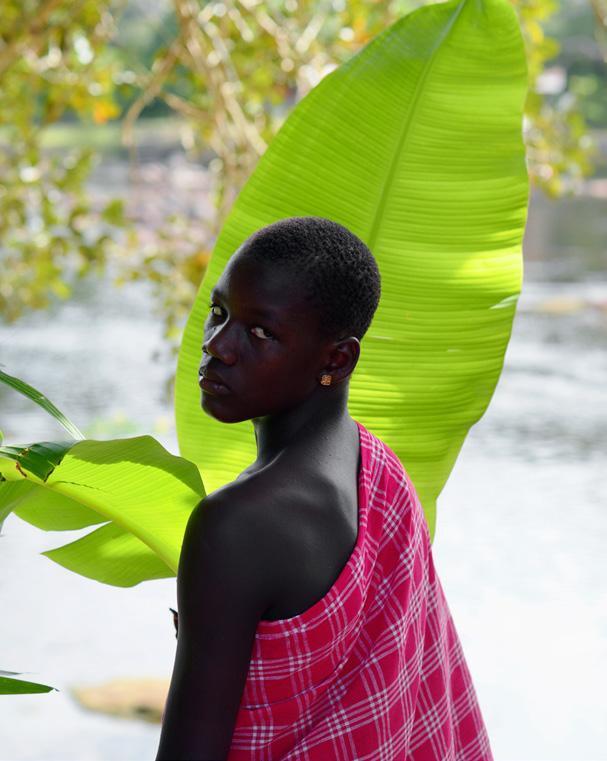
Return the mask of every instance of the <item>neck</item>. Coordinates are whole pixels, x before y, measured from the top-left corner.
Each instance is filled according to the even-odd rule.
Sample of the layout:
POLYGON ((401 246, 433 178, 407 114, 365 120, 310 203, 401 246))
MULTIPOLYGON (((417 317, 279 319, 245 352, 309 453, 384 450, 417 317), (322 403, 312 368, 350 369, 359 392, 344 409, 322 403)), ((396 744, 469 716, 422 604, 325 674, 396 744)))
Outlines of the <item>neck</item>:
POLYGON ((325 440, 333 435, 339 434, 352 423, 348 410, 348 386, 347 382, 330 389, 320 387, 299 405, 284 412, 252 419, 254 427, 257 446, 257 459, 254 467, 263 467, 282 454, 313 441, 325 440))

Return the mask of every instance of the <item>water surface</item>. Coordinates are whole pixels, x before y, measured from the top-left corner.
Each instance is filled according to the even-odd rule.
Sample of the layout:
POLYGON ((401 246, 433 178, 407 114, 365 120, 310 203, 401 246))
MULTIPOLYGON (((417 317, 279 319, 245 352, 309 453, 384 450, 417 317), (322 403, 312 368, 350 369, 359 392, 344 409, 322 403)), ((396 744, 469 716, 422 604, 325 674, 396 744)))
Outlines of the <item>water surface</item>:
MULTIPOLYGON (((607 566, 604 549, 607 525, 605 463, 607 448, 607 281, 605 271, 605 202, 564 201, 557 207, 535 197, 529 222, 526 279, 502 376, 485 417, 471 430, 439 502, 433 555, 466 654, 497 761, 594 761, 607 758, 607 727, 604 696, 607 679, 607 566)), ((0 641, 2 645, 0 669, 27 670, 26 678, 58 686, 60 693, 2 698, 0 760, 89 761, 155 758, 159 726, 84 712, 70 697, 69 686, 99 683, 115 677, 169 677, 174 660, 175 638, 169 606, 176 607, 175 579, 147 582, 130 589, 111 588, 68 572, 38 553, 78 537, 82 532, 42 532, 10 515, 0 537, 0 641)), ((76 297, 50 314, 33 314, 14 326, 0 326, 0 361, 7 371, 32 381, 91 436, 108 437, 152 432, 172 452, 177 452, 171 407, 164 398, 164 381, 173 368, 167 360, 154 361, 153 352, 161 346, 161 322, 152 312, 145 285, 119 291, 91 279, 80 288, 76 297)), ((0 389, 0 420, 7 439, 12 442, 62 438, 62 430, 26 399, 0 389)))

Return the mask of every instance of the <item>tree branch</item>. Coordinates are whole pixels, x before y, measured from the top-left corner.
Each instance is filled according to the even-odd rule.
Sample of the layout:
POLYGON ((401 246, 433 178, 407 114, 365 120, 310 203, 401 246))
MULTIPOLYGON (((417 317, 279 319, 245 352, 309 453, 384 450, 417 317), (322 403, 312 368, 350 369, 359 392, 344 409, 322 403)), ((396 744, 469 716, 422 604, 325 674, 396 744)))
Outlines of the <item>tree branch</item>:
POLYGON ((164 83, 179 59, 182 51, 182 44, 180 39, 173 42, 164 57, 155 61, 149 79, 140 95, 130 106, 124 119, 122 130, 122 140, 124 145, 130 147, 134 146, 133 135, 134 125, 144 108, 155 98, 160 94, 164 83))

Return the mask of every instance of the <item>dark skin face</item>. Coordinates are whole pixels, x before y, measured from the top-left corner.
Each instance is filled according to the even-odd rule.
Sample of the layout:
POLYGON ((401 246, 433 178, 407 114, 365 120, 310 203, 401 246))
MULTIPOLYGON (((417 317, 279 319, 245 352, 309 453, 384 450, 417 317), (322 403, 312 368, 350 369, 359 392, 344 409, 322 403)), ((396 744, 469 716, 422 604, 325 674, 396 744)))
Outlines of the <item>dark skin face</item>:
POLYGON ((319 334, 318 314, 302 297, 297 278, 286 270, 257 262, 247 254, 244 245, 231 257, 211 294, 212 306, 204 325, 202 366, 228 386, 230 392, 222 395, 202 389, 201 406, 205 412, 221 422, 232 423, 251 419, 255 429, 258 453, 254 469, 265 467, 284 452, 318 436, 321 431, 339 434, 349 417, 347 408, 348 380, 356 365, 360 354, 360 342, 354 335, 340 340, 323 339, 319 334), (320 385, 322 374, 331 374, 331 386, 320 385), (271 316, 261 315, 263 311, 271 312, 271 316))

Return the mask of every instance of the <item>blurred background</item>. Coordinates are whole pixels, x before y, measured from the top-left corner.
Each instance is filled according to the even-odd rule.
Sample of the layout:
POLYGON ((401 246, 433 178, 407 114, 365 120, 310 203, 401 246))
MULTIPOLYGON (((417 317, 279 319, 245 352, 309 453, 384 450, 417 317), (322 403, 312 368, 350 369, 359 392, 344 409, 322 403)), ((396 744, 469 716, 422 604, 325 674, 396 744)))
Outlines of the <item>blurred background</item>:
MULTIPOLYGON (((172 410, 172 386, 181 331, 222 223, 245 179, 295 103, 329 72, 392 22, 424 2, 254 0, 210 3, 199 0, 4 0, 0 21, 0 367, 45 392, 91 439, 151 433, 172 452, 178 453, 172 410)), ((471 431, 439 501, 434 557, 474 680, 497 761, 607 760, 607 726, 604 697, 607 680, 606 502, 607 392, 607 0, 518 0, 514 3, 525 39, 530 75, 524 130, 532 189, 524 248, 525 280, 501 379, 486 414, 471 431)), ((46 695, 2 696, 0 760, 153 759, 159 742, 158 697, 172 670, 176 640, 169 606, 176 607, 175 579, 147 582, 130 589, 109 587, 68 572, 38 553, 76 538, 83 532, 41 532, 10 514, 0 536, 1 666, 61 689, 46 695), (132 678, 127 697, 108 694, 108 680, 132 678), (99 710, 86 709, 73 690, 89 688, 99 710)), ((60 428, 36 406, 0 386, 0 426, 9 445, 64 438, 60 428)))

